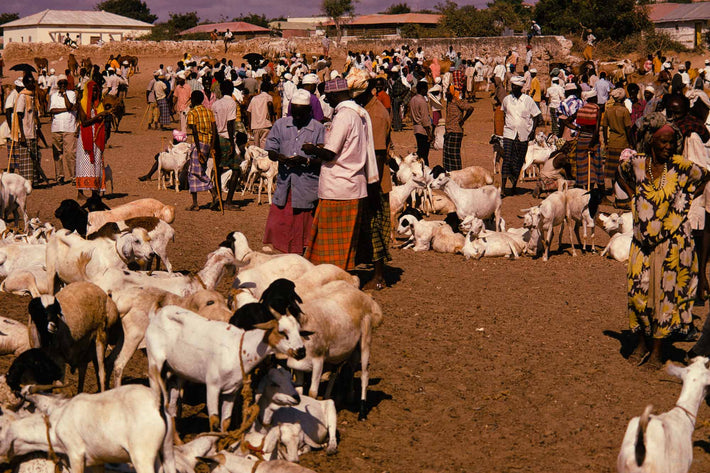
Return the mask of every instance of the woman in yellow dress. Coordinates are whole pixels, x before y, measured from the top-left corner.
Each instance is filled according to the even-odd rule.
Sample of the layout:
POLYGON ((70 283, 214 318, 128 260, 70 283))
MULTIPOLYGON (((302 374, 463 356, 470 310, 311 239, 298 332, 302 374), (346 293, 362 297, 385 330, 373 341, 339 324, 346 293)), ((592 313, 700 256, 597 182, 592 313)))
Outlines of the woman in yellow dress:
POLYGON ((682 148, 682 136, 677 128, 666 122, 666 118, 661 113, 654 113, 645 118, 637 148, 638 154, 619 166, 620 184, 633 199, 632 207, 634 226, 628 269, 628 306, 631 330, 636 336, 638 344, 630 359, 640 363, 648 356, 648 367, 661 367, 664 357, 665 341, 675 332, 681 336, 687 335, 692 323, 692 305, 698 282, 698 265, 693 243, 690 224, 687 218, 692 198, 701 192, 710 176, 706 171, 678 153, 682 148))

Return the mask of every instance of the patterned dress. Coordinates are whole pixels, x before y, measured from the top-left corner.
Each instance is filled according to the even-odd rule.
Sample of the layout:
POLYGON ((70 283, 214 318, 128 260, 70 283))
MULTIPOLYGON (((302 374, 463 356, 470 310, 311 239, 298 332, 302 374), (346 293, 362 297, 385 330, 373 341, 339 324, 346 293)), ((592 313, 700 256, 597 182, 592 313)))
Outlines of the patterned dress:
MULTIPOLYGON (((646 155, 640 154, 631 160, 620 163, 620 172, 625 180, 636 192, 632 207, 634 226, 628 269, 628 307, 631 330, 656 338, 665 338, 675 331, 686 333, 692 320, 691 310, 698 282, 698 264, 691 235, 691 226, 687 217, 695 191, 706 175, 706 171, 679 155, 675 155, 669 160, 664 185, 658 190, 646 175, 646 155)), ((664 178, 659 176, 656 180, 656 186, 660 186, 664 178)))

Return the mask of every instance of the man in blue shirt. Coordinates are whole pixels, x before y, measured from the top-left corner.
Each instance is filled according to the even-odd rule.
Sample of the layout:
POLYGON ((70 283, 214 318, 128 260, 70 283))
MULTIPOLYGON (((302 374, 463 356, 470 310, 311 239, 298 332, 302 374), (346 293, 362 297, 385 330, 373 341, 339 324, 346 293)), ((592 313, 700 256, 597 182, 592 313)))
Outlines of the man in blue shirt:
POLYGON ((268 152, 270 160, 278 162, 277 184, 265 229, 264 244, 270 244, 280 252, 302 254, 310 236, 313 219, 318 200, 318 183, 320 171, 320 162, 313 162, 313 156, 307 156, 301 149, 304 143, 324 144, 325 130, 324 125, 312 118, 311 93, 304 89, 300 89, 295 92, 291 101, 291 116, 279 119, 273 125, 266 140, 265 148, 268 152))
POLYGON ((607 79, 606 73, 602 71, 599 75, 599 78, 594 87, 597 93, 598 104, 603 111, 605 105, 609 98, 610 92, 612 88, 611 83, 607 79))

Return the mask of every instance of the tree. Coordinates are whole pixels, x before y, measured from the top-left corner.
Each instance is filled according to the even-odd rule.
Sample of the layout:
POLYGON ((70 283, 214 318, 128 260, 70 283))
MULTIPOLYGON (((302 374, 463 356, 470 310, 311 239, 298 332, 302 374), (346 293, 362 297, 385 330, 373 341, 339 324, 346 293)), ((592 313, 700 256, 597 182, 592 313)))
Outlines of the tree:
POLYGON ((194 10, 193 12, 179 13, 169 13, 170 18, 167 23, 169 29, 176 34, 178 33, 197 26, 200 22, 200 18, 194 10))
POLYGON ((385 10, 384 14, 403 14, 410 13, 411 9, 405 1, 400 3, 393 4, 385 10))
POLYGON ((600 39, 608 38, 618 42, 628 36, 649 29, 651 25, 645 9, 637 7, 635 0, 540 0, 535 7, 534 16, 546 33, 558 34, 571 33, 582 34, 582 25, 587 28, 591 28, 595 36, 600 39))
POLYGON ((95 10, 101 10, 112 13, 142 21, 149 23, 152 23, 156 21, 158 17, 152 13, 146 3, 140 0, 106 0, 95 5, 95 10))
MULTIPOLYGON (((20 18, 18 13, 4 13, 0 14, 0 25, 16 20, 20 18)), ((3 30, 1 26, 0 27, 0 35, 2 35, 3 30)))
POLYGON ((269 21, 264 14, 260 15, 253 13, 247 13, 249 14, 244 14, 239 17, 233 18, 232 21, 240 21, 267 28, 269 27, 269 21))
POLYGON ((442 16, 439 22, 440 27, 451 36, 460 37, 497 36, 502 32, 503 26, 498 23, 488 9, 480 10, 476 9, 473 5, 467 5, 460 7, 453 1, 447 0, 444 4, 437 4, 436 8, 442 16))
POLYGON ((337 33, 337 41, 339 42, 341 38, 341 29, 342 17, 346 15, 353 16, 355 8, 354 4, 359 0, 322 0, 321 10, 325 15, 332 19, 337 33))

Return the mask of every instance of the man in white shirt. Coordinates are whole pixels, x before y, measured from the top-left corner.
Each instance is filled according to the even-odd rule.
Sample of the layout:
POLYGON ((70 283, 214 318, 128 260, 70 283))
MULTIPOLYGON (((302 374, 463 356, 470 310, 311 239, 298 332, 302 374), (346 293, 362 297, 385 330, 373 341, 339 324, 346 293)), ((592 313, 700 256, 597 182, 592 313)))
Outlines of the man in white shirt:
POLYGON ((506 178, 511 181, 511 195, 515 195, 517 188, 517 182, 527 151, 528 141, 532 139, 541 117, 541 111, 530 96, 523 94, 522 90, 526 80, 519 76, 512 76, 511 81, 511 94, 505 97, 502 103, 502 110, 505 115, 505 122, 503 140, 504 153, 501 172, 502 176, 501 190, 504 194, 506 178))
POLYGON ((56 73, 55 69, 51 68, 49 71, 49 74, 46 79, 46 83, 48 91, 49 96, 50 95, 57 92, 58 91, 57 82, 57 76, 54 74, 56 73))
POLYGON ((288 115, 289 105, 297 88, 296 84, 293 81, 293 75, 287 72, 284 76, 283 90, 282 109, 282 116, 284 117, 288 115))
POLYGON ((503 83, 505 80, 506 72, 507 72, 505 67, 503 64, 499 63, 494 67, 493 72, 493 76, 499 78, 503 83))
POLYGON ((18 97, 24 86, 22 79, 19 78, 14 81, 14 88, 8 95, 5 100, 4 107, 6 119, 9 127, 12 128, 12 117, 15 105, 18 97))
POLYGON ((52 144, 56 179, 59 184, 64 184, 65 180, 64 168, 65 162, 71 181, 75 180, 77 126, 76 111, 77 96, 74 91, 67 90, 68 82, 66 76, 60 75, 57 79, 57 92, 50 95, 50 108, 49 112, 52 116, 51 130, 52 134, 52 144))
POLYGON ((273 99, 269 93, 271 90, 271 84, 268 82, 262 82, 261 87, 261 92, 251 100, 247 109, 247 113, 249 118, 249 123, 253 136, 254 144, 263 149, 268 134, 271 129, 275 114, 273 107, 273 99))
POLYGON ((551 85, 547 90, 546 95, 548 99, 550 117, 551 119, 551 130, 554 135, 559 136, 559 132, 558 109, 560 104, 565 97, 564 88, 559 83, 559 77, 553 77, 551 81, 551 85))
POLYGON ((118 96, 119 88, 121 84, 127 85, 128 83, 125 79, 117 75, 116 74, 114 69, 110 67, 108 70, 108 76, 106 80, 107 94, 114 96, 118 96))
POLYGON ((237 117, 237 105, 232 95, 234 88, 232 82, 226 80, 220 83, 221 98, 213 103, 212 107, 212 111, 214 115, 218 137, 216 153, 218 168, 227 167, 234 172, 238 172, 240 160, 237 157, 235 145, 235 124, 237 117))

